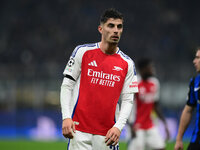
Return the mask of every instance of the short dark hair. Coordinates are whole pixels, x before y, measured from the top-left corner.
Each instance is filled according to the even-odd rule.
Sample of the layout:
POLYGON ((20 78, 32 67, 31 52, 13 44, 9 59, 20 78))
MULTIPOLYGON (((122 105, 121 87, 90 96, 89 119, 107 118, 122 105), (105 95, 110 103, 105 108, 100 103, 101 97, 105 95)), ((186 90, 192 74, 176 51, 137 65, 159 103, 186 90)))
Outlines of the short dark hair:
POLYGON ((191 48, 193 56, 194 54, 194 57, 199 50, 200 50, 200 46, 198 45, 196 46, 192 48, 191 48))
POLYGON ((200 46, 197 46, 196 49, 196 53, 199 49, 200 51, 200 46))
POLYGON ((139 70, 141 70, 148 66, 149 64, 153 63, 151 59, 149 58, 140 58, 142 59, 138 60, 137 65, 139 70))
POLYGON ((119 19, 123 20, 123 16, 122 13, 121 13, 114 8, 110 8, 106 10, 105 10, 100 19, 100 23, 104 23, 102 24, 106 23, 109 18, 119 19))

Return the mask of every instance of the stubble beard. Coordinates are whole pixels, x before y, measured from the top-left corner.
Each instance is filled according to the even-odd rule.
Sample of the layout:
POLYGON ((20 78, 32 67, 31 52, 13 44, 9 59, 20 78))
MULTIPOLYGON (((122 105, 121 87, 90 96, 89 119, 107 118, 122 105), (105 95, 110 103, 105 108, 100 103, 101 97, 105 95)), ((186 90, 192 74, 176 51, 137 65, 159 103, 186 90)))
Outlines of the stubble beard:
POLYGON ((112 39, 108 42, 113 45, 118 45, 118 44, 120 40, 121 39, 115 40, 112 39))

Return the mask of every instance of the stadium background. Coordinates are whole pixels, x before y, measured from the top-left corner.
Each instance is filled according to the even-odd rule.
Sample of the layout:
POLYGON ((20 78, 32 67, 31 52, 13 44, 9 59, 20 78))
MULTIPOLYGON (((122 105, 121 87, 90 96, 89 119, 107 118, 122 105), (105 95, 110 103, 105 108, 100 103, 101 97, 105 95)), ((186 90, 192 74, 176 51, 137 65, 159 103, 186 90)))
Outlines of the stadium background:
MULTIPOLYGON (((39 140, 64 140, 61 133, 61 117, 59 101, 59 96, 60 86, 63 78, 62 73, 69 57, 75 46, 86 43, 91 43, 100 41, 100 35, 97 30, 100 16, 103 10, 110 7, 114 7, 123 13, 125 18, 123 35, 119 45, 122 50, 137 62, 139 58, 147 56, 152 58, 155 62, 158 77, 161 83, 161 107, 167 119, 171 134, 171 141, 174 141, 176 135, 179 118, 186 99, 188 84, 191 77, 195 75, 195 71, 192 62, 194 55, 194 49, 199 43, 200 35, 199 33, 200 19, 198 8, 200 2, 196 0, 191 1, 187 0, 136 0, 132 1, 128 0, 103 0, 99 1, 87 0, 40 0, 1 0, 0 3, 0 140, 32 139, 39 140)), ((194 117, 183 139, 188 140, 191 134, 191 130, 194 125, 194 117)), ((124 129, 121 137, 121 141, 127 142, 128 136, 128 128, 124 129)), ((162 125, 158 122, 161 132, 163 132, 162 125)))

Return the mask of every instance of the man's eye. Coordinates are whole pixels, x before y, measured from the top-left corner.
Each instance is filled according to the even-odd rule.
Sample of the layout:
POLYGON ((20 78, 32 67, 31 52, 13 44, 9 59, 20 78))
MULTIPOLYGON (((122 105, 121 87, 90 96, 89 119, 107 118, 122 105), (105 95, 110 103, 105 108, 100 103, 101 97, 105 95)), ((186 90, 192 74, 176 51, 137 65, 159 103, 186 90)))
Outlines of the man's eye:
POLYGON ((117 26, 120 30, 123 26, 124 25, 122 25, 121 24, 117 26))
POLYGON ((108 27, 112 27, 111 28, 115 26, 112 24, 108 24, 108 27))

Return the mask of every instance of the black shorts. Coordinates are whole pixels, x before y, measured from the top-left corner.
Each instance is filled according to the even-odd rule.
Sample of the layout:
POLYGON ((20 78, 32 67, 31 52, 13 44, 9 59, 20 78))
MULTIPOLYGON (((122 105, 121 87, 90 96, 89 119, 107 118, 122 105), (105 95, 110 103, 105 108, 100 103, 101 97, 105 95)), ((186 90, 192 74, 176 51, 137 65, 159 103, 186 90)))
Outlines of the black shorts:
POLYGON ((187 149, 188 150, 200 150, 200 144, 198 143, 190 143, 187 149))

